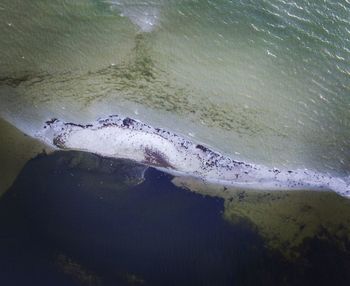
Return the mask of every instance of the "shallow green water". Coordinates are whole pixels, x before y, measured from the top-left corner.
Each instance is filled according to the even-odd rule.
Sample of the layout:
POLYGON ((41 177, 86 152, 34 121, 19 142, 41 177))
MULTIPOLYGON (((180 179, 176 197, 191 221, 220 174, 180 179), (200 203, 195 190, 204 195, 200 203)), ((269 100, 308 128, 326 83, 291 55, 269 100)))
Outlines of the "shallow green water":
MULTIPOLYGON (((33 135, 47 119, 55 117, 72 122, 87 122, 112 114, 119 114, 142 120, 150 125, 167 129, 229 155, 235 159, 288 169, 305 167, 342 176, 350 173, 350 2, 346 0, 323 1, 245 0, 238 1, 218 0, 124 0, 114 1, 92 0, 2 0, 0 4, 0 109, 0 193, 8 188, 26 161, 44 147, 24 136, 1 119, 6 119, 28 135, 33 135)), ((242 281, 256 286, 256 279, 263 285, 313 283, 348 285, 350 209, 349 201, 333 193, 306 192, 232 191, 223 186, 200 185, 171 181, 198 193, 191 193, 172 185, 169 176, 153 170, 138 194, 123 189, 128 183, 116 175, 108 159, 100 159, 106 164, 98 165, 98 156, 82 154, 73 158, 66 167, 63 158, 71 153, 57 153, 51 156, 41 156, 27 164, 13 186, 2 198, 2 225, 14 231, 14 237, 3 235, 1 263, 9 282, 28 275, 43 284, 72 276, 85 279, 93 286, 95 274, 115 282, 115 277, 133 285, 154 279, 174 277, 190 284, 186 273, 192 273, 195 279, 224 279, 242 281), (164 255, 154 257, 179 258, 167 268, 161 260, 164 277, 155 269, 144 271, 151 277, 138 276, 133 267, 148 267, 154 241, 131 244, 133 236, 143 242, 143 237, 133 224, 124 223, 132 231, 120 236, 122 243, 130 244, 130 251, 121 256, 110 252, 111 247, 125 252, 115 239, 120 233, 116 205, 123 206, 127 219, 133 219, 142 205, 138 222, 146 237, 170 226, 165 242, 180 248, 164 248, 164 255), (132 261, 135 265, 123 272, 117 267, 119 258, 132 260, 136 246, 144 256, 146 263, 138 256, 132 261), (224 224, 230 232, 223 241, 217 239, 217 228, 224 224), (149 223, 150 229, 145 228, 145 213, 162 224, 149 223), (193 244, 181 244, 188 232, 194 236, 193 244), (195 263, 188 263, 184 273, 184 257, 196 259, 205 255, 195 263), (216 263, 213 257, 229 257, 230 262, 216 263), (88 235, 84 235, 75 225, 85 225, 88 235), (29 215, 19 216, 20 225, 15 223, 17 216, 24 209, 29 215), (198 254, 187 250, 183 246, 198 247, 198 254), (14 194, 23 194, 26 199, 18 202, 14 194), (214 211, 202 207, 207 202, 215 207, 214 211), (98 242, 91 256, 91 241, 98 242), (171 235, 178 222, 178 236, 171 235), (256 276, 251 275, 252 264, 258 272, 256 276), (191 201, 188 213, 181 211, 191 201), (129 206, 122 205, 130 195, 129 206), (116 203, 109 209, 104 206, 116 203), (28 240, 28 234, 36 234, 28 240)))
POLYGON ((274 0, 264 1, 229 1, 225 0, 207 1, 94 1, 90 0, 66 1, 61 0, 15 1, 3 0, 0 5, 0 103, 0 115, 31 135, 47 118, 56 117, 82 122, 113 113, 136 117, 155 126, 161 126, 209 145, 238 159, 281 167, 306 167, 339 174, 349 174, 350 154, 350 69, 350 5, 348 1, 299 1, 289 2, 274 0))

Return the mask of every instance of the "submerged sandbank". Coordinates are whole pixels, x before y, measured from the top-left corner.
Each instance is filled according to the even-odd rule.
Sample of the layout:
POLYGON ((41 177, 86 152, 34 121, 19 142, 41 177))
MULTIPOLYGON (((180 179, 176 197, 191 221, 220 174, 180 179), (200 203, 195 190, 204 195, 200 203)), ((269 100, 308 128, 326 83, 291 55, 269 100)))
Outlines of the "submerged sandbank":
POLYGON ((310 285, 347 284, 349 280, 350 252, 349 229, 345 219, 349 214, 348 201, 332 193, 301 192, 294 198, 284 192, 286 204, 280 203, 275 204, 276 197, 258 191, 255 195, 240 191, 226 197, 230 192, 224 191, 225 202, 216 190, 210 197, 211 186, 202 187, 208 192, 206 196, 177 187, 173 183, 176 178, 158 170, 127 160, 104 158, 93 154, 68 151, 39 156, 27 163, 11 188, 0 200, 0 226, 2 234, 0 265, 5 274, 0 277, 0 282, 10 285, 29 283, 37 285, 121 285, 310 285), (300 243, 299 237, 292 236, 298 223, 305 223, 305 229, 317 228, 317 224, 325 224, 329 232, 323 231, 323 235, 311 235, 300 243), (294 246, 292 259, 285 253, 286 247, 285 238, 277 232, 287 233, 291 242, 294 246), (339 235, 337 225, 343 219, 345 236, 339 235), (287 216, 291 218, 291 222, 285 221, 283 226, 272 222, 283 220, 287 216), (301 210, 293 206, 300 204, 309 204, 301 210), (305 212, 309 215, 301 215, 295 223, 292 218, 305 212), (263 233, 259 228, 270 231, 270 237, 263 233), (276 247, 271 247, 270 238, 274 242, 276 247))
POLYGON ((51 149, 50 147, 24 134, 15 127, 10 124, 4 120, 0 118, 0 156, 1 160, 0 169, 0 196, 9 188, 27 161, 45 150, 47 151, 51 149))
POLYGON ((239 189, 206 182, 197 178, 185 177, 175 177, 172 181, 175 185, 206 196, 219 197, 225 199, 225 210, 223 216, 229 221, 234 224, 241 223, 247 223, 259 233, 265 240, 267 247, 282 254, 288 259, 294 260, 302 257, 305 246, 312 240, 320 240, 324 242, 333 244, 343 251, 350 252, 350 201, 346 198, 342 197, 331 191, 310 191, 306 190, 280 191, 239 189))

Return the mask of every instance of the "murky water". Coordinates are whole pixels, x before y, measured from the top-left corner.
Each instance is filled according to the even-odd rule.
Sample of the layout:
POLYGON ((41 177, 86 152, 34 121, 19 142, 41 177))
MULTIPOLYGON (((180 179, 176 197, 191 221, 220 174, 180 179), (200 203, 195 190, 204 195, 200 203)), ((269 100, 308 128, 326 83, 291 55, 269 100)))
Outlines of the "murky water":
POLYGON ((102 158, 92 154, 73 152, 57 152, 49 156, 42 155, 28 162, 10 189, 0 200, 0 259, 1 273, 0 282, 5 285, 176 285, 327 285, 348 285, 350 261, 350 201, 331 193, 283 193, 279 194, 238 192, 225 199, 193 192, 175 186, 171 176, 151 168, 128 161, 102 158))
POLYGON ((9 188, 26 161, 46 147, 19 132, 32 136, 41 128, 46 120, 56 117, 66 122, 85 123, 114 114, 135 118, 155 127, 160 127, 217 150, 237 160, 290 170, 306 168, 350 179, 350 2, 346 0, 321 1, 245 0, 35 0, 1 0, 0 6, 0 192, 10 189, 0 200, 0 256, 1 282, 7 285, 29 284, 42 285, 134 285, 235 285, 312 285, 348 285, 349 276, 350 201, 328 192, 283 192, 232 190, 199 182, 192 178, 176 179, 153 169, 148 170, 144 181, 144 168, 138 165, 74 153, 57 153, 51 156, 42 155, 26 165, 13 186, 9 188))
POLYGON ((287 2, 274 0, 264 1, 161 1, 62 1, 4 1, 0 4, 0 45, 2 52, 0 56, 0 115, 31 135, 48 118, 56 117, 77 122, 84 122, 115 113, 138 118, 154 126, 168 128, 178 133, 211 146, 235 158, 280 167, 303 167, 349 176, 350 152, 350 85, 350 4, 346 1, 299 1, 287 2))

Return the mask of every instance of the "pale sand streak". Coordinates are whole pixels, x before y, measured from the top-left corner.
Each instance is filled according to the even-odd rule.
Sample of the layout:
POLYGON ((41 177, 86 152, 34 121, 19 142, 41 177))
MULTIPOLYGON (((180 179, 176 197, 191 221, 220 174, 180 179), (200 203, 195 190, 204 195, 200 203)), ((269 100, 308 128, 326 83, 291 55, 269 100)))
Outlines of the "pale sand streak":
POLYGON ((287 190, 295 189, 300 190, 332 190, 343 196, 350 197, 350 185, 345 179, 334 177, 327 174, 323 174, 308 170, 286 170, 270 169, 264 166, 237 161, 222 155, 202 145, 191 142, 173 133, 160 128, 155 128, 134 119, 113 115, 107 118, 98 120, 94 123, 85 125, 64 122, 57 119, 48 120, 42 130, 36 134, 38 138, 50 145, 62 149, 70 149, 86 151, 109 157, 133 159, 138 162, 142 162, 163 169, 170 173, 184 174, 198 177, 211 182, 215 182, 240 188, 251 189, 287 190))

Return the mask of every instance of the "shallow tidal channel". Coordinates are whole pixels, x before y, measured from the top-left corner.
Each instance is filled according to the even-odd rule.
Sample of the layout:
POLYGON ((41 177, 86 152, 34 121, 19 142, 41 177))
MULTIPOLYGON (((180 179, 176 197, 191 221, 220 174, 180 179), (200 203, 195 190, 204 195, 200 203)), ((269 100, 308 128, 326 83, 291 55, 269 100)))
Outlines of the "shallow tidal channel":
POLYGON ((104 158, 91 154, 79 152, 56 152, 49 155, 41 154, 26 164, 12 186, 0 199, 0 285, 218 285, 347 285, 350 280, 350 204, 347 200, 329 192, 315 193, 309 192, 279 193, 238 191, 229 195, 199 188, 190 189, 174 185, 174 177, 155 169, 129 161, 104 158))

